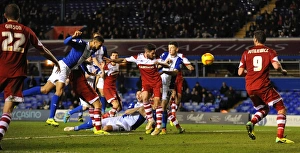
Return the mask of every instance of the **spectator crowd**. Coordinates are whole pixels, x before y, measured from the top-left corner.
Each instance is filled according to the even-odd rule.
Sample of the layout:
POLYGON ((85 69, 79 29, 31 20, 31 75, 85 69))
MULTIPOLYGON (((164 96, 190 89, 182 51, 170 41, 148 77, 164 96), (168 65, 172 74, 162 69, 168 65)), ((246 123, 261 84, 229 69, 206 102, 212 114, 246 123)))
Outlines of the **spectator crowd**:
POLYGON ((299 9, 300 0, 277 0, 275 4, 275 7, 271 13, 268 13, 268 11, 261 13, 259 11, 255 18, 255 21, 251 23, 246 34, 246 37, 253 37, 253 32, 256 30, 264 30, 267 36, 267 37, 274 38, 300 37, 300 30, 299 32, 300 26, 300 7, 299 9))
MULTIPOLYGON (((84 38, 91 38, 91 34, 98 31, 103 35, 105 39, 120 39, 165 38, 232 38, 237 31, 252 18, 247 13, 249 12, 256 13, 262 7, 267 4, 268 0, 258 1, 253 2, 249 0, 244 1, 232 0, 202 0, 198 1, 194 0, 153 0, 149 1, 141 0, 110 0, 96 1, 88 0, 84 1, 78 0, 63 0, 42 1, 34 0, 12 0, 21 7, 22 12, 21 23, 28 26, 33 29, 40 39, 50 39, 49 35, 46 34, 52 26, 64 26, 85 25, 84 34, 84 38)), ((11 0, 3 0, 0 4, 4 7, 11 0)))
MULTIPOLYGON (((226 111, 232 108, 242 100, 241 96, 230 86, 227 86, 226 82, 223 82, 219 90, 216 90, 210 91, 205 88, 201 86, 199 82, 196 82, 196 83, 190 92, 190 87, 185 87, 182 96, 182 104, 181 109, 184 111, 192 111, 185 108, 184 109, 185 103, 194 103, 194 105, 213 106, 214 106, 214 109, 208 111, 215 111, 217 112, 222 111, 226 111)), ((200 111, 198 110, 191 110, 194 111, 200 111)), ((204 110, 199 110, 202 111, 204 110)))

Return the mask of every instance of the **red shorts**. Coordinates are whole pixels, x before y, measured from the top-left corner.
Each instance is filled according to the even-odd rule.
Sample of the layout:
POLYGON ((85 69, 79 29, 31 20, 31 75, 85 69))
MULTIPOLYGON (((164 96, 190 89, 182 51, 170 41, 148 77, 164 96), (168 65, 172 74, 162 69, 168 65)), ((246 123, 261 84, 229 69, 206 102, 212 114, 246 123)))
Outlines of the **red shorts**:
POLYGON ((149 92, 150 95, 153 94, 153 97, 157 97, 161 98, 162 94, 161 90, 162 88, 162 82, 160 82, 162 81, 158 82, 155 84, 142 84, 142 91, 145 91, 149 92))
POLYGON ((82 99, 87 102, 91 104, 96 101, 99 97, 95 90, 89 85, 86 78, 85 79, 85 75, 83 71, 84 70, 78 69, 80 70, 72 70, 69 77, 70 81, 70 84, 73 91, 82 99))
POLYGON ((119 100, 117 101, 121 102, 121 100, 118 94, 116 89, 112 88, 105 88, 105 85, 103 89, 105 97, 108 103, 110 103, 114 100, 119 100))
POLYGON ((247 90, 248 95, 249 95, 251 100, 252 100, 254 106, 257 110, 262 108, 266 105, 273 106, 276 104, 276 109, 279 110, 285 108, 282 98, 278 92, 272 87, 267 87, 256 90, 247 90))
POLYGON ((182 94, 182 90, 183 86, 182 88, 183 82, 183 78, 182 77, 178 77, 178 75, 175 81, 175 89, 177 93, 178 94, 182 94))
POLYGON ((22 92, 23 90, 23 84, 26 77, 25 76, 22 76, 13 78, 0 77, 0 92, 4 91, 4 97, 5 101, 19 102, 23 102, 24 100, 22 92))

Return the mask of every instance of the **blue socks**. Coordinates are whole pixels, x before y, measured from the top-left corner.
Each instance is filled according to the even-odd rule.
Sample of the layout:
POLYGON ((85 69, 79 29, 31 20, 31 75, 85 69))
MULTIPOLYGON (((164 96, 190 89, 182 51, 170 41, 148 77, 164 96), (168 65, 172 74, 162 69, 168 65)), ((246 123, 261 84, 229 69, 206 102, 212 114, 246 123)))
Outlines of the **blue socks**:
POLYGON ((60 97, 54 94, 51 100, 50 109, 50 113, 49 118, 54 118, 56 111, 58 102, 60 97))
POLYGON ((74 127, 74 131, 77 131, 87 129, 93 128, 92 120, 90 117, 89 120, 86 122, 78 126, 76 126, 74 127))
POLYGON ((68 112, 69 114, 70 115, 71 115, 78 112, 82 112, 82 110, 83 106, 81 105, 80 105, 68 112))
POLYGON ((101 95, 100 99, 102 106, 101 110, 104 115, 106 107, 106 102, 107 102, 104 96, 103 98, 101 95))
POLYGON ((153 118, 156 122, 156 110, 152 110, 153 116, 153 118))
POLYGON ((33 95, 41 94, 41 86, 37 86, 32 88, 31 88, 23 91, 23 95, 24 97, 28 96, 33 95))
MULTIPOLYGON (((155 123, 156 123, 156 110, 152 110, 153 114, 153 118, 155 121, 155 123)), ((155 124, 153 124, 152 127, 155 128, 156 126, 156 124, 155 124)))
POLYGON ((168 114, 166 110, 164 110, 162 114, 162 128, 166 128, 168 116, 168 114))

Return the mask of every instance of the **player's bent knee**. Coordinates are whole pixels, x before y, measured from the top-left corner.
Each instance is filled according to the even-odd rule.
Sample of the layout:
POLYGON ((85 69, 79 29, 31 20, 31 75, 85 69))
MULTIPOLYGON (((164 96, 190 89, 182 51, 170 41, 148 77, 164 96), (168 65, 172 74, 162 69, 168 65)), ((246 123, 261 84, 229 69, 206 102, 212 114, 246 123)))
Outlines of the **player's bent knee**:
POLYGON ((162 109, 165 110, 167 109, 167 106, 163 105, 162 104, 162 109))
POLYGON ((155 109, 157 108, 157 104, 153 104, 152 107, 152 109, 156 110, 155 109))
POLYGON ((265 105, 264 107, 258 110, 258 112, 263 112, 264 116, 265 116, 269 113, 270 109, 268 105, 265 105))
POLYGON ((117 109, 118 112, 122 110, 122 106, 119 106, 117 109))
POLYGON ((286 109, 284 108, 285 109, 278 110, 278 114, 281 114, 286 115, 286 109))
POLYGON ((61 96, 63 94, 63 90, 56 90, 55 94, 58 96, 61 96))
POLYGON ((284 105, 282 100, 280 101, 275 104, 274 105, 273 107, 277 110, 278 114, 286 114, 286 109, 284 105))
POLYGON ((269 106, 267 104, 264 108, 265 112, 265 114, 268 114, 270 110, 269 106))
POLYGON ((41 93, 44 94, 48 94, 50 90, 44 89, 46 88, 41 87, 41 93))
POLYGON ((88 110, 89 108, 90 107, 84 106, 83 105, 82 110, 88 110))

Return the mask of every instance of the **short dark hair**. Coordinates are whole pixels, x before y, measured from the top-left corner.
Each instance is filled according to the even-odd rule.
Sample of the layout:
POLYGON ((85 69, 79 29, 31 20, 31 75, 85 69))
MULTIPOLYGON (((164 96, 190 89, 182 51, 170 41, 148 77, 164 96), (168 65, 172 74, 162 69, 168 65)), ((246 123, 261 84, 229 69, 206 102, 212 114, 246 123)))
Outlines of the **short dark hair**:
POLYGON ((94 31, 93 36, 94 37, 94 35, 98 35, 96 36, 95 37, 99 36, 103 36, 98 32, 95 32, 94 31))
POLYGON ((150 43, 146 44, 148 45, 145 45, 144 49, 146 49, 150 51, 152 50, 156 50, 156 46, 154 44, 150 43))
POLYGON ((116 54, 120 54, 116 51, 112 51, 111 54, 111 55, 115 53, 116 54))
POLYGON ((20 9, 18 5, 14 4, 10 4, 6 6, 5 9, 5 14, 6 18, 14 20, 18 20, 20 17, 20 9))
POLYGON ((174 41, 172 41, 168 43, 170 44, 168 45, 174 45, 177 49, 179 46, 178 42, 174 41))
POLYGON ((104 38, 101 36, 97 36, 92 39, 103 43, 104 43, 104 38))
POLYGON ((266 35, 264 31, 260 30, 256 30, 254 33, 254 36, 257 41, 262 44, 264 44, 266 40, 266 35))

